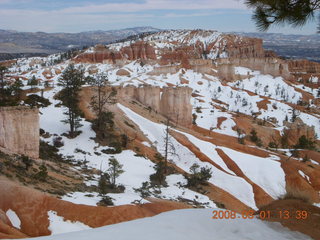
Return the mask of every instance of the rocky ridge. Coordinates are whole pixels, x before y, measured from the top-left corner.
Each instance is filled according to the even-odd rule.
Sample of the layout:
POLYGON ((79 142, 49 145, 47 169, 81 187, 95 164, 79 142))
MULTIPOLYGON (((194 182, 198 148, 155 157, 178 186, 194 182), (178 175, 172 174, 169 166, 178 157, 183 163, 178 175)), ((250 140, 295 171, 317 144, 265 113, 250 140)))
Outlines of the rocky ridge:
MULTIPOLYGON (((51 135, 40 138, 52 145, 54 136, 60 136, 65 145, 58 150, 64 156, 73 156, 75 162, 85 159, 88 167, 97 170, 107 168, 106 158, 114 155, 125 167, 125 176, 119 180, 126 188, 126 192, 119 194, 108 193, 108 196, 115 198, 115 205, 129 204, 135 201, 148 201, 135 191, 154 172, 153 165, 158 162, 154 156, 158 153, 163 154, 165 123, 168 117, 171 121, 170 137, 176 152, 169 155, 169 162, 175 172, 166 177, 168 187, 161 187, 161 193, 149 192, 154 197, 187 202, 191 205, 208 207, 221 206, 240 212, 244 210, 255 210, 289 194, 302 195, 312 204, 319 204, 319 184, 320 166, 318 149, 320 132, 319 115, 319 85, 317 65, 307 61, 295 64, 279 58, 275 55, 263 49, 261 40, 222 34, 214 31, 190 30, 161 32, 147 36, 142 39, 130 40, 109 45, 92 47, 72 59, 52 66, 47 63, 60 56, 56 55, 44 58, 20 59, 10 67, 10 71, 6 76, 7 80, 22 79, 24 83, 34 75, 42 84, 47 81, 53 87, 44 92, 44 97, 49 99, 54 104, 41 109, 40 126, 51 135), (114 113, 115 127, 120 134, 125 134, 128 138, 128 148, 119 154, 109 154, 105 152, 106 147, 94 141, 96 134, 92 131, 91 123, 82 118, 81 134, 76 139, 68 139, 63 135, 68 129, 60 122, 63 118, 63 109, 54 97, 60 90, 56 84, 63 71, 70 62, 85 68, 86 77, 102 73, 107 75, 111 86, 118 90, 118 103, 108 108, 114 113), (183 176, 191 173, 189 168, 195 163, 202 167, 211 167, 212 176, 201 190, 187 187, 183 176), (315 145, 315 149, 301 149, 295 146, 303 135, 311 139, 315 145), (252 137, 253 128, 256 132, 258 139, 252 137), (300 154, 294 156, 293 149, 300 154)), ((65 200, 77 203, 88 203, 96 205, 102 197, 95 192, 86 193, 73 192, 61 197, 65 200)), ((82 91, 80 105, 87 120, 95 117, 89 106, 90 100, 94 93, 91 86, 85 86, 82 91)), ((87 184, 97 184, 98 180, 96 175, 87 184)), ((73 220, 85 222, 80 215, 73 220)))

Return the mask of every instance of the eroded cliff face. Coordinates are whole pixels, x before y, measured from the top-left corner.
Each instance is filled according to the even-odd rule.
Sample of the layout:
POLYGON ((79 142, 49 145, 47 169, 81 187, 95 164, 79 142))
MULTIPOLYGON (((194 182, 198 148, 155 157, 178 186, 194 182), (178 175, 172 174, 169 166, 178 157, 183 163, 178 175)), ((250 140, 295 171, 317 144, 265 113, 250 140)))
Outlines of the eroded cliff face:
POLYGON ((295 73, 305 73, 316 74, 320 74, 320 63, 308 61, 309 60, 288 60, 289 70, 290 72, 295 73))
MULTIPOLYGON (((318 77, 316 78, 320 79, 320 63, 308 61, 309 60, 288 60, 288 65, 290 73, 297 77, 297 79, 302 79, 302 81, 306 84, 308 84, 311 77, 318 77)), ((320 84, 320 83, 319 79, 318 82, 314 82, 311 84, 320 84)), ((317 86, 312 86, 315 87, 317 86)))
POLYGON ((160 105, 160 112, 174 122, 180 125, 186 126, 190 126, 192 123, 192 105, 190 104, 190 100, 192 92, 192 89, 185 87, 178 87, 176 88, 163 88, 163 92, 161 96, 160 105))
POLYGON ((222 34, 212 31, 203 31, 193 30, 180 33, 177 40, 167 38, 161 40, 161 36, 156 36, 131 43, 119 44, 116 47, 111 45, 109 46, 98 45, 94 48, 79 55, 74 60, 75 62, 98 63, 107 63, 120 64, 127 61, 138 60, 155 60, 161 65, 170 65, 171 63, 180 64, 180 67, 190 68, 194 65, 189 62, 198 59, 204 60, 208 59, 225 58, 260 58, 265 56, 265 52, 262 46, 262 39, 244 37, 228 34, 222 34), (204 40, 206 38, 209 40, 204 40))
POLYGON ((0 110, 0 150, 11 153, 26 155, 33 158, 39 158, 39 113, 37 108, 32 109, 25 107, 2 107, 0 110))
POLYGON ((119 88, 118 95, 119 100, 122 99, 129 99, 138 101, 147 107, 151 107, 151 109, 167 117, 172 121, 184 126, 190 126, 192 123, 192 106, 190 102, 192 91, 189 87, 167 87, 163 88, 152 86, 145 85, 137 88, 136 87, 130 86, 122 88, 119 88))
MULTIPOLYGON (((171 34, 177 34, 174 32, 165 32, 169 35, 163 39, 160 35, 153 36, 132 43, 128 42, 105 46, 99 45, 84 53, 77 56, 74 60, 75 62, 98 63, 107 63, 121 66, 130 61, 134 60, 138 60, 144 63, 155 64, 154 69, 150 74, 156 74, 177 73, 181 68, 192 69, 200 73, 209 74, 215 74, 212 69, 218 70, 218 76, 227 81, 233 81, 238 79, 234 72, 234 66, 241 66, 260 71, 263 74, 269 74, 275 76, 282 76, 290 79, 292 70, 296 68, 297 63, 289 63, 277 57, 273 52, 263 50, 263 40, 255 38, 243 37, 230 34, 222 34, 212 31, 205 31, 193 30, 180 33, 174 38, 170 40, 171 34)), ((299 63, 299 69, 306 69, 305 64, 299 63)), ((311 66, 310 71, 318 67, 311 66)))
POLYGON ((106 48, 105 46, 100 45, 96 46, 93 52, 87 52, 79 55, 73 60, 76 62, 101 63, 111 63, 115 64, 127 61, 128 60, 130 61, 140 59, 145 60, 152 59, 156 59, 155 49, 147 43, 143 41, 138 41, 128 46, 121 48, 119 51, 106 48))
POLYGON ((239 36, 231 35, 226 35, 225 37, 226 41, 225 50, 228 54, 229 59, 230 58, 261 58, 265 57, 265 52, 263 48, 263 40, 261 39, 244 37, 240 38, 239 36))
MULTIPOLYGON (((129 102, 133 101, 137 101, 154 111, 168 118, 172 121, 184 126, 190 126, 192 123, 192 106, 190 102, 192 91, 192 89, 185 87, 168 87, 162 88, 154 86, 147 85, 143 85, 139 87, 132 86, 120 87, 116 87, 117 93, 117 99, 119 103, 125 101, 129 102)), ((87 103, 86 106, 89 106, 90 100, 94 93, 95 94, 91 87, 87 87, 82 89, 81 97, 81 101, 87 103)), ((106 90, 109 91, 110 89, 106 90)))

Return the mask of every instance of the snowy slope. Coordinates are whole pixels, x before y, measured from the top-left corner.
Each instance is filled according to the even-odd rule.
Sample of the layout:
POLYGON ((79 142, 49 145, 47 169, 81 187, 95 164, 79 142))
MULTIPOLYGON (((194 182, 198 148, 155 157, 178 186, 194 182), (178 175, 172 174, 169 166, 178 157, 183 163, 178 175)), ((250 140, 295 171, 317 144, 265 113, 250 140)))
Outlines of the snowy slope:
MULTIPOLYGON (((231 194, 247 205, 255 209, 256 207, 254 199, 253 192, 251 185, 241 178, 234 175, 228 174, 220 170, 208 163, 203 162, 196 157, 189 149, 182 145, 172 137, 170 141, 171 141, 174 146, 176 150, 176 155, 170 154, 169 159, 176 165, 185 171, 190 173, 190 167, 195 163, 202 167, 207 167, 211 168, 212 172, 212 176, 209 182, 223 189, 231 194)), ((138 125, 141 130, 157 148, 160 153, 162 153, 164 148, 164 137, 165 125, 154 123, 147 119, 142 117, 131 110, 119 104, 117 105, 124 111, 127 116, 138 125)), ((219 164, 224 165, 220 158, 215 158, 214 161, 218 159, 216 163, 219 164)), ((205 145, 202 146, 206 147, 205 145)))
POLYGON ((103 227, 95 229, 46 237, 35 238, 41 240, 88 240, 86 239, 97 240, 111 239, 124 240, 130 239, 139 240, 158 240, 162 239, 173 240, 192 240, 196 239, 209 240, 221 240, 219 239, 232 240, 244 239, 249 240, 268 240, 272 239, 283 240, 307 240, 311 238, 300 233, 290 231, 278 223, 272 223, 266 222, 256 219, 241 219, 241 215, 237 215, 237 219, 212 219, 212 211, 221 209, 189 209, 187 210, 179 210, 163 213, 156 216, 103 227))
MULTIPOLYGON (((262 74, 249 68, 235 67, 235 74, 240 75, 242 80, 226 83, 219 79, 215 65, 211 65, 213 74, 203 74, 191 69, 179 69, 177 73, 153 74, 156 69, 161 67, 158 63, 142 65, 139 60, 125 62, 121 68, 130 72, 130 76, 117 76, 118 66, 100 63, 94 64, 88 63, 76 64, 76 67, 82 66, 85 70, 85 76, 92 76, 101 73, 106 73, 110 84, 114 86, 124 86, 132 85, 138 87, 146 84, 159 87, 178 86, 183 86, 191 88, 193 93, 190 102, 193 108, 193 112, 197 117, 195 123, 200 127, 211 131, 230 136, 237 137, 236 126, 237 113, 244 114, 250 117, 254 115, 272 124, 271 130, 283 130, 285 118, 291 119, 293 112, 292 104, 298 103, 302 95, 296 88, 312 93, 316 97, 317 91, 298 85, 291 85, 281 77, 262 74), (270 103, 266 104, 266 109, 259 107, 259 103, 267 98, 270 103), (93 69, 96 74, 90 74, 93 69)), ((61 136, 65 146, 59 148, 59 152, 65 157, 71 157, 75 163, 87 161, 87 167, 105 171, 108 167, 108 159, 114 155, 123 166, 125 171, 118 179, 119 183, 126 187, 125 192, 120 194, 107 194, 114 199, 115 205, 130 204, 135 201, 147 202, 133 189, 141 187, 142 183, 149 180, 149 176, 155 172, 153 163, 150 159, 138 156, 132 150, 124 150, 121 154, 113 155, 102 153, 107 147, 101 146, 94 141, 95 133, 91 128, 91 123, 82 118, 81 134, 72 140, 61 135, 68 131, 68 126, 60 121, 65 118, 63 114, 65 109, 61 106, 59 100, 54 99, 54 95, 59 92, 60 88, 57 83, 63 71, 71 61, 65 61, 54 65, 55 60, 59 59, 59 53, 45 58, 38 58, 20 59, 10 69, 9 77, 20 77, 23 81, 24 89, 30 89, 26 82, 34 75, 40 82, 38 88, 44 89, 44 83, 48 80, 53 88, 44 92, 44 97, 49 99, 52 104, 45 108, 41 108, 40 123, 41 128, 50 133, 51 137, 41 139, 53 145, 54 136, 61 136)), ((197 138, 181 131, 199 150, 226 171, 221 171, 210 164, 201 162, 190 150, 172 138, 179 156, 170 156, 170 161, 188 173, 192 163, 197 163, 201 166, 211 166, 213 175, 209 182, 221 188, 252 208, 256 208, 252 188, 250 184, 230 170, 217 153, 215 145, 197 138)), ((228 148, 223 148, 225 152, 241 169, 248 178, 257 184, 274 198, 284 194, 285 188, 284 173, 277 159, 273 157, 265 158, 259 158, 252 155, 241 154, 228 148)), ((212 52, 208 53, 208 58, 213 60, 217 59, 217 51, 225 48, 226 40, 223 34, 215 31, 200 31, 179 30, 155 33, 144 38, 158 51, 179 46, 189 46, 200 45, 204 48, 210 44, 214 45, 212 52)), ((167 177, 168 187, 161 189, 161 193, 154 196, 176 200, 182 197, 192 200, 197 199, 203 206, 215 207, 214 203, 205 196, 181 186, 180 182, 185 182, 183 175, 171 175, 167 177)), ((164 147, 163 141, 164 125, 152 122, 140 116, 126 107, 118 105, 132 121, 136 123, 155 148, 161 153, 164 147)), ((63 199, 77 203, 95 205, 102 198, 95 192, 76 192, 65 195, 63 199)), ((310 113, 300 112, 298 116, 306 124, 315 128, 318 139, 320 139, 320 123, 318 115, 310 113)), ((127 41, 107 45, 109 49, 117 50, 133 42, 127 41)), ((95 175, 85 182, 88 186, 97 185, 99 176, 95 175)), ((236 37, 235 41, 241 42, 242 37, 236 37)), ((220 54, 219 58, 228 56, 220 54)))

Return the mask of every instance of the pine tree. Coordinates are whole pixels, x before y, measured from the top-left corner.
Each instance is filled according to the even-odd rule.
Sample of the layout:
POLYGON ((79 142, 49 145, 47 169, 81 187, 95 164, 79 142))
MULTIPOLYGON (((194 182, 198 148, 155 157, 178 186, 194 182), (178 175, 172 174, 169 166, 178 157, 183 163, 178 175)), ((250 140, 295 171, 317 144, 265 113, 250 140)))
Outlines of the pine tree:
POLYGON ((84 70, 80 68, 80 69, 75 68, 74 64, 70 64, 64 71, 61 78, 58 80, 58 85, 63 87, 59 95, 59 97, 63 104, 67 109, 64 113, 67 117, 67 119, 61 121, 70 125, 70 130, 69 134, 71 138, 76 136, 76 130, 81 127, 80 120, 80 115, 81 113, 78 107, 78 98, 79 92, 84 81, 84 70))
POLYGON ((32 90, 34 87, 34 86, 38 85, 38 82, 35 76, 33 75, 31 79, 29 79, 28 83, 29 87, 30 85, 32 90))
POLYGON ((1 91, 4 89, 6 84, 4 79, 4 75, 7 71, 7 68, 5 66, 1 66, 0 64, 0 87, 1 91))
MULTIPOLYGON (((275 0, 246 0, 245 2, 247 6, 254 9, 254 14, 252 18, 256 23, 258 29, 262 31, 268 30, 271 25, 278 24, 282 24, 286 23, 291 25, 295 27, 304 25, 308 20, 313 19, 316 11, 320 9, 320 0, 283 0, 279 1, 275 0)), ((318 29, 320 32, 320 23, 318 29)))
POLYGON ((13 84, 9 85, 7 81, 5 81, 4 75, 9 70, 5 67, 0 65, 0 106, 14 106, 18 104, 20 99, 21 92, 22 92, 21 88, 23 85, 22 81, 18 78, 13 84))
POLYGON ((106 117, 104 113, 105 113, 105 109, 106 105, 111 104, 115 104, 116 100, 115 95, 116 97, 117 92, 115 88, 111 88, 111 92, 107 90, 107 86, 109 85, 107 76, 103 74, 99 74, 96 78, 91 80, 91 83, 95 92, 95 95, 91 98, 91 102, 90 104, 97 117, 95 124, 97 127, 97 129, 102 130, 102 126, 106 117))
POLYGON ((155 183, 156 183, 156 185, 166 186, 166 182, 165 179, 167 168, 164 161, 163 162, 163 158, 161 154, 157 153, 155 156, 155 160, 156 158, 158 162, 155 164, 153 168, 154 168, 155 172, 154 174, 150 175, 150 180, 155 183))
POLYGON ((188 186, 192 187, 196 187, 199 185, 203 185, 212 177, 212 173, 211 168, 207 167, 201 167, 196 163, 194 163, 190 168, 190 172, 191 172, 190 176, 187 177, 188 182, 188 186))
POLYGON ((113 188, 117 187, 116 186, 116 180, 123 172, 124 174, 123 165, 118 162, 116 158, 112 156, 113 157, 109 158, 109 170, 108 168, 107 172, 110 177, 110 183, 113 188))

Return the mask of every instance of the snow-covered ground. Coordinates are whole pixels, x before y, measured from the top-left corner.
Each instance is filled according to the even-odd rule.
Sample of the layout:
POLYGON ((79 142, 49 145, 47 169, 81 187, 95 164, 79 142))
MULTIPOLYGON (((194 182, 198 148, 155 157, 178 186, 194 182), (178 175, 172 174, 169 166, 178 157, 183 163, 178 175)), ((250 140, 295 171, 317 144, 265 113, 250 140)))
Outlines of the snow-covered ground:
POLYGON ((63 217, 56 215, 58 214, 54 211, 48 211, 49 221, 50 222, 49 225, 48 229, 51 231, 52 235, 65 233, 91 229, 92 228, 80 222, 72 222, 69 220, 66 221, 63 217))
POLYGON ((230 86, 236 87, 240 89, 244 89, 252 92, 259 95, 264 96, 278 100, 280 100, 296 104, 302 97, 302 94, 298 92, 291 86, 284 82, 283 77, 273 77, 270 75, 264 75, 257 71, 252 71, 251 69, 240 67, 236 67, 235 72, 241 75, 247 75, 249 72, 250 77, 246 79, 236 81, 235 83, 229 83, 230 86))
POLYGON ((170 240, 192 240, 196 239, 209 240, 218 240, 222 239, 229 240, 237 240, 241 239, 252 240, 268 240, 272 239, 283 240, 307 240, 312 239, 307 236, 297 232, 293 232, 284 227, 279 223, 273 223, 262 221, 256 218, 252 219, 242 219, 241 215, 237 215, 236 219, 212 219, 212 215, 213 210, 222 210, 220 209, 188 209, 186 210, 178 210, 162 213, 153 217, 145 218, 89 230, 36 238, 38 240, 85 240, 89 239, 94 240, 112 239, 123 240, 133 239, 146 240, 152 239, 157 240, 163 239, 170 240))
MULTIPOLYGON (((137 87, 146 84, 163 88, 171 85, 191 87, 193 95, 190 101, 193 107, 193 113, 198 117, 195 121, 198 126, 222 134, 237 137, 235 115, 241 113, 250 116, 255 115, 260 119, 273 122, 275 128, 281 132, 284 128, 284 119, 292 119, 293 109, 290 104, 297 104, 302 97, 297 88, 318 97, 318 90, 301 85, 290 85, 281 77, 275 77, 242 67, 235 67, 235 74, 240 75, 243 80, 226 84, 221 82, 217 75, 203 74, 193 70, 181 69, 177 73, 154 74, 161 66, 157 64, 152 65, 142 64, 138 61, 131 61, 120 68, 129 72, 129 76, 117 76, 119 68, 111 64, 76 64, 76 67, 82 66, 85 70, 85 76, 95 76, 88 72, 106 73, 112 86, 125 86, 132 85, 137 87), (265 109, 260 109, 258 103, 266 99, 270 100, 265 109)), ((150 175, 155 173, 154 164, 150 159, 141 156, 130 150, 125 150, 118 154, 106 154, 102 151, 108 148, 100 145, 94 141, 95 133, 91 128, 91 123, 82 118, 81 134, 72 140, 62 135, 68 131, 68 126, 60 121, 66 118, 63 113, 65 109, 53 96, 59 92, 58 80, 70 61, 54 64, 54 61, 59 59, 59 53, 45 58, 38 57, 18 60, 16 65, 10 68, 12 78, 20 76, 24 85, 23 89, 29 89, 28 82, 33 76, 41 82, 38 88, 45 89, 44 83, 48 81, 53 88, 43 93, 44 97, 49 99, 52 105, 40 109, 40 126, 52 136, 41 139, 52 145, 55 137, 61 137, 65 146, 59 147, 59 153, 77 162, 86 162, 87 167, 104 171, 108 170, 108 159, 113 156, 123 165, 124 173, 117 179, 117 183, 125 187, 124 193, 112 193, 106 194, 112 198, 115 206, 135 203, 147 203, 135 189, 140 188, 144 182, 150 182, 150 175)), ((262 222, 258 219, 248 220, 211 220, 211 210, 205 210, 184 210, 165 213, 155 217, 128 222, 84 232, 62 235, 64 239, 103 239, 107 236, 111 238, 124 239, 132 238, 141 239, 184 239, 308 239, 304 236, 290 232, 277 224, 262 222)), ((195 162, 201 167, 210 167, 212 172, 209 182, 232 195, 251 208, 257 209, 251 184, 234 173, 219 156, 217 148, 222 149, 239 167, 246 176, 274 198, 285 194, 285 176, 276 156, 264 158, 238 152, 226 147, 220 147, 184 132, 180 132, 205 155, 225 171, 222 171, 211 164, 200 160, 194 153, 171 136, 171 141, 176 150, 176 154, 169 154, 169 160, 184 171, 190 174, 190 168, 195 162)), ((193 45, 198 44, 204 47, 214 42, 214 48, 205 56, 212 60, 227 57, 227 53, 219 50, 223 49, 227 43, 219 32, 205 30, 203 34, 189 35, 190 31, 181 30, 158 33, 145 38, 155 48, 157 53, 163 49, 173 48, 176 43, 193 45)), ((172 174, 166 177, 167 186, 156 190, 150 188, 150 194, 155 197, 178 201, 182 199, 198 203, 207 208, 216 208, 215 203, 206 196, 186 188, 187 179, 181 174, 172 174)), ((136 123, 151 143, 143 142, 146 146, 155 147, 160 153, 164 153, 164 134, 166 126, 151 121, 139 115, 121 104, 117 105, 129 119, 136 123)), ((90 228, 80 223, 66 221, 55 213, 49 211, 50 228, 54 234, 90 228)), ((102 197, 96 192, 71 192, 61 198, 74 203, 96 206, 102 197)), ((298 117, 309 126, 314 126, 318 139, 320 139, 320 127, 319 116, 298 111, 298 117)), ((7 210, 7 215, 15 227, 20 228, 20 220, 13 210, 7 210)), ((93 175, 84 183, 88 186, 98 186, 99 175, 93 175)), ((108 45, 110 49, 116 50, 129 45, 130 41, 108 45)), ((308 182, 309 178, 304 172, 298 172, 308 182)), ((318 78, 311 78, 310 82, 317 82, 318 78)), ((218 72, 213 65, 212 72, 218 72)), ((86 52, 93 52, 92 47, 86 52)), ((235 39, 241 42, 242 37, 235 39)), ((48 239, 58 239, 56 236, 48 239)))
MULTIPOLYGON (((235 73, 249 78, 224 86, 217 77, 211 75, 198 73, 192 70, 180 71, 174 74, 147 75, 159 66, 146 65, 142 66, 138 61, 133 61, 121 67, 130 72, 130 77, 117 75, 118 68, 110 64, 81 64, 86 70, 86 76, 91 69, 97 69, 98 73, 107 72, 109 81, 113 85, 133 85, 138 86, 144 83, 156 86, 164 87, 171 84, 190 87, 195 95, 190 99, 194 109, 193 113, 197 115, 196 123, 199 126, 212 131, 236 137, 234 114, 240 112, 248 115, 257 114, 259 119, 276 119, 276 129, 282 129, 285 118, 291 119, 292 108, 284 102, 296 103, 302 95, 280 78, 275 78, 247 68, 235 67, 235 73), (259 96, 271 97, 270 102, 267 106, 267 110, 258 108, 258 103, 264 99, 259 96), (218 127, 219 118, 224 119, 218 127), (247 90, 257 94, 257 95, 248 94, 247 90), (182 79, 187 80, 182 85, 182 79)), ((51 138, 42 139, 52 144, 55 134, 62 137, 64 144, 58 151, 65 156, 70 156, 76 161, 87 161, 87 166, 104 171, 108 168, 108 159, 112 156, 101 152, 108 147, 99 146, 93 139, 96 133, 91 129, 91 123, 82 119, 81 134, 73 140, 60 135, 68 131, 68 126, 60 121, 66 118, 63 114, 64 108, 59 105, 60 101, 52 98, 61 88, 56 84, 61 75, 60 71, 66 68, 68 61, 56 65, 49 71, 50 67, 43 68, 40 63, 56 59, 58 55, 53 55, 48 58, 34 58, 19 60, 17 66, 13 67, 11 71, 27 72, 23 76, 28 79, 34 76, 44 82, 48 73, 52 75, 51 83, 54 87, 51 91, 44 91, 44 97, 48 98, 52 104, 45 108, 41 108, 40 124, 43 129, 51 134, 51 138), (30 68, 29 62, 40 62, 30 68)), ((225 164, 216 152, 214 145, 196 138, 185 133, 185 136, 213 161, 225 170, 228 174, 219 170, 207 163, 203 163, 188 149, 173 139, 174 144, 180 157, 172 156, 170 160, 187 172, 193 163, 212 167, 213 175, 210 182, 230 193, 249 206, 256 208, 251 185, 241 178, 236 176, 225 164)), ((154 164, 149 159, 137 156, 133 151, 126 150, 114 156, 124 167, 125 172, 118 178, 118 183, 124 185, 126 189, 124 193, 107 195, 113 198, 115 205, 130 204, 136 200, 145 202, 134 189, 141 187, 143 182, 149 181, 149 176, 154 173, 154 164)), ((250 170, 249 164, 259 162, 253 156, 246 159, 237 157, 240 153, 234 152, 232 157, 249 178, 261 187, 273 197, 283 194, 285 185, 281 168, 278 162, 268 159, 262 159, 261 163, 266 164, 266 168, 259 167, 259 173, 250 170), (271 175, 277 171, 277 181, 271 181, 271 175)), ((163 152, 163 134, 165 126, 151 122, 143 118, 122 106, 121 108, 143 131, 159 152, 163 152)), ((177 199, 179 194, 188 192, 190 200, 198 198, 208 206, 214 206, 213 202, 196 193, 177 185, 175 181, 169 181, 169 187, 162 190, 161 197, 174 196, 173 199, 177 199)), ((97 193, 82 193, 76 192, 65 195, 63 199, 78 203, 84 203, 90 205, 94 205, 102 199, 97 193)), ((314 126, 318 137, 320 140, 320 125, 317 117, 304 113, 299 113, 299 117, 309 126, 314 126)), ((161 48, 163 44, 170 44, 165 40, 168 36, 163 38, 159 35, 153 39, 161 48)), ((200 40, 204 42, 220 38, 219 34, 209 35, 207 39, 200 40)), ((97 185, 98 175, 93 180, 87 181, 86 185, 97 185)), ((22 83, 27 84, 26 79, 22 83)), ((179 34, 184 34, 182 30, 179 34)))
MULTIPOLYGON (((82 119, 81 122, 82 126, 78 129, 83 132, 74 139, 70 139, 60 134, 68 132, 68 126, 60 121, 65 119, 63 106, 59 105, 60 101, 52 98, 59 90, 59 86, 49 91, 43 93, 44 97, 49 99, 52 104, 45 108, 40 108, 40 127, 53 136, 41 139, 51 144, 56 136, 60 136, 64 145, 59 148, 59 153, 66 157, 68 156, 77 162, 86 162, 86 166, 90 168, 95 168, 104 172, 108 169, 108 159, 113 155, 123 166, 124 173, 119 176, 116 183, 125 186, 125 193, 109 193, 108 196, 112 198, 115 206, 127 204, 131 204, 136 201, 147 204, 147 200, 142 199, 140 195, 135 189, 140 188, 143 182, 148 182, 151 175, 155 172, 154 168, 154 163, 148 159, 137 155, 132 150, 125 150, 118 154, 105 154, 102 150, 109 148, 101 146, 94 141, 95 133, 91 127, 91 123, 82 119)), ((207 207, 215 207, 215 204, 207 197, 196 192, 190 190, 177 183, 174 179, 169 177, 168 187, 162 189, 160 194, 157 193, 156 196, 167 199, 177 200, 182 197, 191 201, 195 200, 207 207)), ((63 196, 62 199, 75 203, 96 206, 101 199, 98 193, 94 192, 74 192, 63 196)), ((100 176, 96 176, 91 180, 86 182, 87 185, 96 185, 100 176)))
MULTIPOLYGON (((176 165, 185 171, 190 173, 190 168, 195 162, 201 167, 207 167, 211 168, 212 172, 212 176, 209 182, 223 189, 231 194, 247 205, 255 209, 256 209, 252 187, 252 186, 243 179, 232 174, 228 174, 218 169, 209 163, 203 162, 196 157, 189 149, 182 145, 172 137, 171 137, 170 141, 174 146, 176 154, 170 154, 169 159, 176 165)), ((140 129, 157 148, 160 153, 163 153, 164 146, 164 134, 166 126, 162 124, 155 123, 147 119, 142 117, 131 110, 119 104, 118 105, 122 111, 124 111, 127 116, 138 125, 140 129)), ((220 164, 226 168, 223 161, 216 155, 217 158, 213 159, 214 161, 218 159, 216 163, 219 165, 220 164)), ((203 149, 208 146, 203 144, 203 149)))
POLYGON ((268 193, 272 198, 277 199, 282 196, 286 193, 285 187, 286 185, 285 178, 285 174, 280 163, 276 160, 280 160, 279 157, 274 156, 269 158, 263 158, 252 155, 239 152, 233 150, 225 147, 220 147, 240 168, 246 176, 268 193))
POLYGON ((21 221, 17 214, 16 213, 16 212, 10 209, 8 210, 7 210, 6 214, 13 226, 19 229, 21 228, 21 221))

